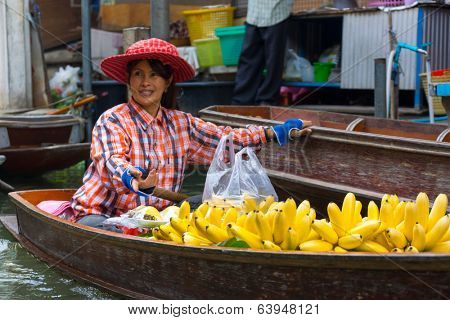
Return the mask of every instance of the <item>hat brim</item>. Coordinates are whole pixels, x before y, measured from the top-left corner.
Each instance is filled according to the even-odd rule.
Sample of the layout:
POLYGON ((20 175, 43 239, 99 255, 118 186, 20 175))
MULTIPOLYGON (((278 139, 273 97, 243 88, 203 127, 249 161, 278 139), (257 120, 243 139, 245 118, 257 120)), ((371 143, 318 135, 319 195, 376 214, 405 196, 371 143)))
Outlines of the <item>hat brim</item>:
POLYGON ((128 84, 127 71, 127 66, 129 62, 136 60, 153 59, 160 60, 163 64, 170 65, 173 71, 173 81, 178 83, 192 79, 195 75, 195 71, 190 64, 186 62, 183 58, 164 53, 140 53, 138 54, 121 54, 105 58, 100 65, 103 72, 108 76, 113 79, 125 84, 128 84))

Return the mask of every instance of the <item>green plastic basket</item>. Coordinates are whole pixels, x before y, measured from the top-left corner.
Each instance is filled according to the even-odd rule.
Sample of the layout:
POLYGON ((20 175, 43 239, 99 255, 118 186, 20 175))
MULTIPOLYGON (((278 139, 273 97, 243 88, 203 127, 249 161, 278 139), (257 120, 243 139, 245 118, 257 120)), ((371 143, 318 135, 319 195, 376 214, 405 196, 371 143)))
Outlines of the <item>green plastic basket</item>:
POLYGON ((224 65, 229 66, 233 66, 238 65, 240 55, 244 39, 245 31, 245 26, 244 25, 240 26, 237 26, 220 28, 216 28, 215 31, 216 36, 219 37, 223 60, 224 65))
POLYGON ((199 39, 194 41, 193 43, 197 50, 197 57, 201 68, 203 68, 220 65, 223 65, 222 56, 220 46, 220 42, 218 38, 211 38, 207 39, 199 39))
POLYGON ((325 63, 319 62, 317 62, 313 64, 314 68, 314 81, 317 82, 327 82, 332 69, 333 68, 335 64, 330 62, 323 62, 325 63))

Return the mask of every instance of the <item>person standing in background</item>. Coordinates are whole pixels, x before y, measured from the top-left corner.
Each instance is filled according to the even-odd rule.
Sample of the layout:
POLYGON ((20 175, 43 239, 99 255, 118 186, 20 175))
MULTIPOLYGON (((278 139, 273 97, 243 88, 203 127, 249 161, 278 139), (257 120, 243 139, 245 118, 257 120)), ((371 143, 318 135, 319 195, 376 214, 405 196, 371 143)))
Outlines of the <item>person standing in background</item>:
POLYGON ((287 37, 288 21, 291 11, 293 0, 249 0, 246 22, 246 31, 243 45, 239 61, 234 90, 232 104, 239 105, 270 105, 277 104, 279 99, 279 92, 282 82, 282 77, 287 37), (263 77, 264 66, 268 72, 263 77))

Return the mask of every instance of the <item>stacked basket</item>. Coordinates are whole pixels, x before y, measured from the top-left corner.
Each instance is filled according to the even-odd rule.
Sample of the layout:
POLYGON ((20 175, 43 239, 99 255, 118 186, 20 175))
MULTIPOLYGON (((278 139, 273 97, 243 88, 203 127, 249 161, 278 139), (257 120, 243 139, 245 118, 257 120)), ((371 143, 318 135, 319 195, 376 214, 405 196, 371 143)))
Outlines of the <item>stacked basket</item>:
MULTIPOLYGON (((431 77, 431 81, 434 83, 445 83, 450 82, 450 69, 446 69, 444 70, 437 70, 432 72, 431 77)), ((434 96, 433 95, 432 100, 434 112, 435 115, 445 115, 446 113, 445 109, 442 103, 442 97, 434 96)), ((427 97, 428 97, 428 86, 427 77, 426 73, 420 74, 422 86, 424 90, 427 97)))
POLYGON ((194 10, 183 11, 187 23, 190 41, 197 49, 197 55, 201 67, 209 67, 223 64, 219 40, 215 35, 215 29, 218 28, 232 26, 233 22, 233 13, 235 8, 227 6, 219 6, 221 7, 216 7, 194 10))

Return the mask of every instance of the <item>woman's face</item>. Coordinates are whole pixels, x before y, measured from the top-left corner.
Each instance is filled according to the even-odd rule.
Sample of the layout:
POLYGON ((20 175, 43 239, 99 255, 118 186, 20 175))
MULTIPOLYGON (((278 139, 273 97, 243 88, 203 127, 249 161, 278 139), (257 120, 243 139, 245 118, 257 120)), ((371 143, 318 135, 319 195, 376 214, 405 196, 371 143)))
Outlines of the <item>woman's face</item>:
POLYGON ((131 93, 135 101, 145 108, 150 107, 159 107, 162 96, 165 91, 170 85, 171 79, 165 79, 153 71, 147 60, 143 60, 134 66, 131 71, 129 81, 131 93))

